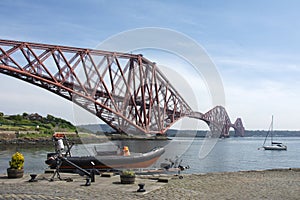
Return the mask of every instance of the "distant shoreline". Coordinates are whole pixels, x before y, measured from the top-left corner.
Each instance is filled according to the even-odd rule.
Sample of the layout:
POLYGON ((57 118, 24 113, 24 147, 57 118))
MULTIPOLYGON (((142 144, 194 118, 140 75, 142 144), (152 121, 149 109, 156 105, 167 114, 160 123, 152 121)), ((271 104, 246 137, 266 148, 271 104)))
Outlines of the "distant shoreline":
MULTIPOLYGON (((19 138, 15 139, 0 139, 0 145, 26 145, 43 146, 52 146, 53 144, 53 143, 52 139, 46 138, 19 138)), ((81 144, 82 143, 80 139, 80 138, 78 139, 72 139, 73 142, 77 144, 81 144)))
MULTIPOLYGON (((205 138, 205 135, 195 135, 191 134, 184 132, 186 133, 168 134, 167 133, 167 137, 163 137, 159 136, 146 138, 122 135, 110 135, 112 136, 104 135, 84 134, 75 135, 75 133, 66 133, 71 143, 79 144, 86 143, 101 143, 109 141, 118 140, 171 140, 176 137, 177 138, 205 138)), ((42 137, 24 137, 16 138, 16 135, 11 133, 3 132, 0 131, 0 145, 25 145, 46 146, 53 145, 52 136, 42 137)), ((298 134, 298 131, 286 131, 287 134, 280 134, 274 136, 276 137, 300 137, 300 134, 298 134)), ((261 134, 262 132, 265 133, 265 131, 260 131, 260 134, 254 135, 247 135, 243 138, 260 137, 265 137, 265 134, 261 134)), ((284 132, 283 130, 279 132, 284 132)), ((233 136, 229 136, 232 138, 233 136)))
MULTIPOLYGON (((10 139, 8 138, 4 139, 0 139, 0 144, 7 145, 29 144, 43 144, 41 145, 53 144, 52 138, 43 137, 41 138, 16 138, 10 139)), ((106 138, 105 141, 110 140, 171 140, 176 137, 177 138, 205 138, 205 136, 188 136, 184 135, 186 136, 179 136, 159 137, 150 138, 132 137, 115 137, 117 136, 109 137, 105 136, 104 138, 106 138)), ((83 139, 86 142, 90 141, 92 144, 94 137, 75 137, 73 138, 69 138, 70 141, 75 143, 77 144, 81 144, 83 139)), ((245 136, 241 138, 263 137, 265 136, 263 136, 257 135, 259 136, 245 136)), ((276 136, 279 137, 300 137, 300 136, 276 136)), ((238 138, 236 137, 230 136, 232 137, 227 137, 230 138, 238 138)))
MULTIPOLYGON (((79 144, 86 143, 84 144, 91 143, 101 143, 109 141, 120 140, 149 140, 158 140, 156 141, 165 140, 171 140, 170 138, 166 137, 162 137, 144 138, 140 137, 124 136, 119 136, 113 135, 115 136, 97 136, 93 135, 87 136, 88 135, 76 136, 68 137, 68 134, 67 136, 69 141, 71 142, 69 143, 79 144)), ((44 146, 48 146, 53 145, 52 137, 46 137, 28 138, 30 137, 16 138, 9 137, 5 138, 0 138, 0 145, 25 145, 44 146)))

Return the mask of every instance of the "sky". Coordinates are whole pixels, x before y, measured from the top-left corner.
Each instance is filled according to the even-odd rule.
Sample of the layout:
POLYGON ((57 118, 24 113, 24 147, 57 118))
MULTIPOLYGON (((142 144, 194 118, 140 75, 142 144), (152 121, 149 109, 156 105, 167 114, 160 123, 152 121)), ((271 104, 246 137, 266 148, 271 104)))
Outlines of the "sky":
MULTIPOLYGON (((0 38, 14 40, 89 48, 95 48, 98 44, 115 35, 129 30, 148 27, 157 27, 176 31, 183 34, 197 42, 204 49, 215 65, 223 83, 226 101, 225 107, 232 122, 238 117, 242 118, 245 128, 249 130, 257 130, 268 129, 272 115, 274 115, 274 129, 283 130, 300 130, 300 96, 299 92, 300 84, 300 14, 298 1, 255 0, 251 1, 204 1, 200 0, 190 1, 146 1, 142 0, 136 1, 86 0, 87 1, 69 0, 38 1, 30 0, 25 1, 19 0, 1 0, 0 4, 1 16, 0 38)), ((75 122, 77 108, 67 101, 46 91, 11 77, 0 74, 0 111, 6 114, 31 113, 37 112, 43 115, 50 114, 75 122)), ((153 52, 145 51, 143 55, 152 59, 159 64, 168 65, 172 60, 162 56, 154 57, 153 52)), ((211 109, 210 104, 200 102, 199 111, 204 113, 211 109)), ((203 99, 209 99, 209 93, 203 92, 203 99)))

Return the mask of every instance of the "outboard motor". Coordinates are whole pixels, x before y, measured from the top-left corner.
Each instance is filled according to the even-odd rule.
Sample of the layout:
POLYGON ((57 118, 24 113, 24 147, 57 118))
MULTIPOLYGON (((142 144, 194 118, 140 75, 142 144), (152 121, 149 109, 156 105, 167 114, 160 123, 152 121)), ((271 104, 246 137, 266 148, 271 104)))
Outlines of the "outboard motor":
POLYGON ((56 151, 63 151, 64 150, 64 146, 63 141, 62 139, 58 139, 56 143, 56 151))
POLYGON ((65 134, 61 133, 54 133, 52 139, 53 140, 55 148, 55 153, 48 153, 47 155, 47 159, 45 162, 46 164, 50 166, 51 169, 55 169, 56 168, 58 164, 58 159, 56 159, 60 156, 69 156, 71 155, 70 150, 73 145, 70 145, 68 142, 67 138, 66 138, 65 134), (65 149, 65 144, 67 147, 67 150, 64 154, 63 152, 65 149), (65 143, 64 142, 65 140, 65 143))
POLYGON ((57 166, 57 159, 56 159, 58 155, 57 153, 48 153, 47 156, 47 160, 45 162, 51 169, 55 169, 57 166))

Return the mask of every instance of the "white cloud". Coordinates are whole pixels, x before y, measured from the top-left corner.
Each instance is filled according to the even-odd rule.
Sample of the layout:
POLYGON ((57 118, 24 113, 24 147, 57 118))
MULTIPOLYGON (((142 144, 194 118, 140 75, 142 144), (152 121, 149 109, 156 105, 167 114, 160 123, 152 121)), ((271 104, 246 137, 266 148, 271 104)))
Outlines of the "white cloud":
POLYGON ((271 114, 276 116, 276 125, 275 129, 281 129, 285 130, 289 129, 300 130, 299 119, 300 107, 298 106, 300 101, 300 95, 297 91, 299 87, 295 86, 291 86, 284 83, 266 80, 261 82, 261 87, 246 87, 242 84, 235 84, 237 85, 229 84, 225 85, 228 112, 232 119, 237 117, 241 117, 245 125, 246 129, 267 129, 271 114))
POLYGON ((287 130, 288 129, 299 130, 300 128, 298 121, 300 113, 300 105, 299 107, 300 97, 299 91, 300 85, 300 59, 296 52, 279 51, 278 49, 270 50, 257 46, 254 51, 251 47, 241 46, 233 42, 226 42, 208 46, 212 53, 212 57, 222 77, 226 96, 226 108, 233 123, 236 117, 242 117, 246 129, 268 129, 272 113, 275 115, 276 123, 275 129, 287 130))

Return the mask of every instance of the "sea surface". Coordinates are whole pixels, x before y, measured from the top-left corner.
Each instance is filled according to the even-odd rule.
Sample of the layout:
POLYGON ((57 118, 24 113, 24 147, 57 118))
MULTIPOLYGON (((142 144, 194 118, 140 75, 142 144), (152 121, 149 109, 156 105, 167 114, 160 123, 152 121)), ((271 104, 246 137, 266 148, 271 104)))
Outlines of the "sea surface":
MULTIPOLYGON (((166 152, 152 168, 159 168, 161 163, 171 163, 170 160, 178 164, 179 163, 183 166, 189 166, 189 169, 184 171, 184 173, 230 172, 245 170, 256 170, 280 168, 300 168, 300 137, 281 137, 276 140, 285 143, 288 147, 288 151, 267 151, 260 149, 265 137, 234 137, 221 139, 217 139, 217 142, 209 153, 205 157, 199 158, 199 152, 205 140, 204 138, 189 138, 177 137, 167 141, 113 141, 113 147, 127 145, 132 152, 146 152, 157 146, 165 146, 166 152)), ((25 157, 25 165, 24 167, 25 173, 43 173, 47 166, 44 162, 48 153, 53 151, 54 147, 38 147, 26 145, 27 146, 0 146, 0 173, 3 174, 9 166, 9 161, 12 155, 17 151, 21 152, 25 157)), ((73 146, 72 151, 73 155, 80 155, 84 156, 91 155, 97 150, 109 150, 112 144, 81 144, 73 146)))

